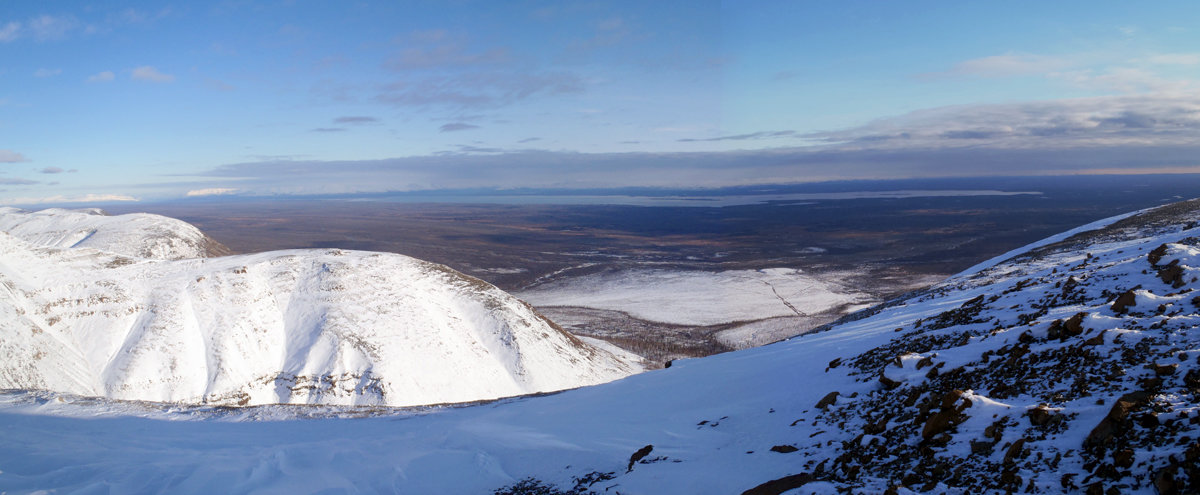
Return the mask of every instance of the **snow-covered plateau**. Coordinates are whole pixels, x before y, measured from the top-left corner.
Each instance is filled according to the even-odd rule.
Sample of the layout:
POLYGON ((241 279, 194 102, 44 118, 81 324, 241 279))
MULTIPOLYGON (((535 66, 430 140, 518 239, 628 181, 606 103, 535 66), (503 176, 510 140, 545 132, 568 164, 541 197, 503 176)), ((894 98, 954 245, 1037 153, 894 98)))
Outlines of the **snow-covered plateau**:
POLYGON ((0 232, 0 388, 51 391, 116 399, 205 404, 249 405, 282 403, 402 406, 473 401, 570 388, 613 380, 640 370, 628 357, 590 345, 560 329, 523 302, 486 283, 438 265, 395 254, 333 250, 300 250, 205 258, 206 251, 187 248, 208 245, 202 233, 184 222, 151 215, 115 216, 60 210, 33 213, 10 209, 0 211, 0 223, 13 233, 0 232))
POLYGON ((757 270, 731 270, 711 272, 691 270, 641 269, 614 272, 606 272, 552 282, 519 292, 518 296, 536 306, 571 306, 620 311, 643 320, 682 325, 706 325, 757 320, 786 316, 804 316, 843 306, 857 306, 878 302, 866 294, 855 292, 832 282, 792 268, 770 268, 757 270))
POLYGON ((276 406, 224 409, 96 400, 69 395, 16 391, 0 394, 0 491, 106 493, 595 493, 599 494, 1004 493, 1200 493, 1200 298, 1195 290, 1200 276, 1200 202, 1195 199, 1093 224, 976 267, 927 290, 862 312, 820 331, 767 346, 695 359, 602 385, 473 406, 370 411, 364 418, 352 408, 276 406))

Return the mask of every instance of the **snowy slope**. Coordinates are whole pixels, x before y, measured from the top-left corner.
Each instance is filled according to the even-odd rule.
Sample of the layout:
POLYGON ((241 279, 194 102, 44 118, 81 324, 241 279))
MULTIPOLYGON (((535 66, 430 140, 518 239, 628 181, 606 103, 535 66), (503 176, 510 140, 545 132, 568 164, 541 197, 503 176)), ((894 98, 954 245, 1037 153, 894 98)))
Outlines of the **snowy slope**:
POLYGON ((39 248, 11 235, 0 233, 0 351, 0 388, 47 390, 120 399, 244 405, 286 403, 413 405, 469 401, 556 390, 609 381, 637 370, 610 352, 588 345, 556 327, 522 302, 488 284, 442 266, 392 254, 330 250, 299 250, 205 259, 163 260, 131 257, 90 248, 39 248))
POLYGON ((377 411, 366 419, 349 409, 298 410, 275 406, 227 411, 171 408, 21 392, 0 395, 0 490, 29 491, 40 489, 186 493, 235 492, 487 493, 520 485, 554 487, 542 493, 585 492, 635 494, 688 493, 908 493, 1197 493, 1200 426, 1200 302, 1193 293, 1200 275, 1200 201, 1140 213, 976 268, 920 295, 879 308, 866 317, 774 345, 692 360, 604 385, 465 408, 377 411))
POLYGON ((39 246, 68 248, 86 247, 134 257, 160 259, 181 259, 220 256, 230 254, 228 249, 186 222, 157 215, 142 213, 111 216, 98 209, 49 209, 33 212, 10 207, 0 207, 0 232, 6 232, 18 238, 39 246))

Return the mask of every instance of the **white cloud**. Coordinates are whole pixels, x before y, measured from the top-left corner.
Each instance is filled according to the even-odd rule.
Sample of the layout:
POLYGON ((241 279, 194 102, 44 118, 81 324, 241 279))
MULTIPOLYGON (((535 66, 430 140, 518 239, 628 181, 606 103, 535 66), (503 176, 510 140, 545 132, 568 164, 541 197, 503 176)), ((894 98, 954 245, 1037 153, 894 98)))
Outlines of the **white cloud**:
POLYGON ((1072 65, 1070 61, 1056 57, 1027 54, 1006 54, 977 58, 964 61, 957 64, 947 71, 938 73, 924 74, 925 77, 967 76, 984 77, 1006 77, 1028 75, 1039 75, 1054 71, 1066 69, 1072 65))
POLYGON ((24 162, 29 161, 26 157, 19 153, 9 150, 4 149, 0 149, 0 163, 11 163, 24 162))
POLYGON ((15 40, 19 37, 21 29, 21 23, 13 21, 15 22, 9 22, 0 26, 0 42, 10 42, 15 40))
POLYGON ((1117 146, 1190 146, 1200 140, 1200 94, 1165 95, 1116 96, 986 105, 965 105, 927 109, 875 121, 863 126, 835 131, 811 134, 804 137, 836 145, 841 149, 944 149, 951 148, 1036 149, 1117 146))
POLYGON ((1200 64, 1200 53, 1175 53, 1173 54, 1159 54, 1148 57, 1145 61, 1151 64, 1168 65, 1196 65, 1200 64))
POLYGON ((131 71, 131 75, 132 79, 158 83, 171 82, 175 80, 175 76, 160 72, 155 68, 151 66, 142 66, 136 68, 131 71))
POLYGON ((74 203, 93 203, 116 202, 133 202, 140 201, 136 198, 128 195, 106 194, 88 194, 81 196, 64 196, 60 195, 45 197, 26 197, 6 198, 3 203, 10 204, 22 205, 41 204, 74 203))
POLYGON ((185 196, 190 197, 196 197, 220 195, 226 195, 233 194, 239 190, 235 188, 207 188, 205 189, 191 190, 186 193, 185 196))
POLYGON ((27 23, 27 27, 32 33, 34 38, 40 41, 44 41, 59 40, 65 38, 69 31, 75 28, 78 24, 74 19, 67 17, 58 17, 47 15, 42 15, 32 19, 27 23))
POLYGON ((109 82, 115 80, 115 74, 110 71, 104 71, 88 77, 86 81, 90 83, 103 82, 109 82))
POLYGON ((1130 67, 1113 67, 1105 70, 1083 70, 1052 73, 1047 76, 1053 79, 1062 80, 1080 88, 1092 90, 1113 91, 1123 93, 1158 93, 1183 91, 1195 87, 1194 82, 1189 80, 1172 79, 1166 78, 1146 69, 1130 67))
POLYGON ((52 69, 40 68, 34 72, 34 76, 41 78, 50 77, 58 75, 62 73, 62 69, 52 69))

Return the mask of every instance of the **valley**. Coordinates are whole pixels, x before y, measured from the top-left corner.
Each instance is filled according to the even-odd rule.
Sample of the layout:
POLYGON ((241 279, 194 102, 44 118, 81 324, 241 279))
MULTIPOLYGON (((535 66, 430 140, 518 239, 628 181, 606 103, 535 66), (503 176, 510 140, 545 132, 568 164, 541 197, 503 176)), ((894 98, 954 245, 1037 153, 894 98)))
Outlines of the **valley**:
POLYGON ((111 213, 147 211, 188 221, 238 253, 301 248, 339 248, 399 253, 442 264, 487 281, 534 303, 539 311, 575 334, 605 339, 645 357, 652 368, 674 359, 700 356, 769 343, 834 321, 850 312, 932 284, 974 264, 1036 240, 1100 218, 1169 202, 1200 190, 1200 178, 1193 175, 1141 175, 870 181, 698 191, 664 191, 662 198, 640 190, 641 196, 549 196, 561 204, 541 204, 536 196, 498 197, 491 203, 456 203, 462 198, 431 195, 289 199, 230 199, 109 206, 111 213), (780 298, 755 278, 767 279, 771 270, 792 270, 784 285, 793 286, 799 299, 780 298), (696 319, 696 308, 723 314, 696 319), (830 297, 799 296, 813 288, 830 297), (682 203, 722 206, 678 206, 682 203))

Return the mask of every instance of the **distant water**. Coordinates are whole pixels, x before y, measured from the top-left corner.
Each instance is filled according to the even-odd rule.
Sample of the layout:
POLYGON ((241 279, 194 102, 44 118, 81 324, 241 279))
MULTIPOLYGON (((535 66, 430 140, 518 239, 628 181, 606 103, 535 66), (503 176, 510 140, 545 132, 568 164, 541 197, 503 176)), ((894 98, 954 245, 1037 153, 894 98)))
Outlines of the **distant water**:
POLYGON ((975 196, 1042 195, 1039 191, 961 190, 896 190, 892 191, 862 191, 815 193, 795 193, 732 195, 666 195, 662 196, 614 195, 517 194, 469 195, 399 194, 380 197, 350 199, 349 201, 370 201, 416 203, 428 202, 437 203, 535 204, 588 205, 667 206, 720 207, 784 202, 790 204, 803 201, 896 198, 975 196))

